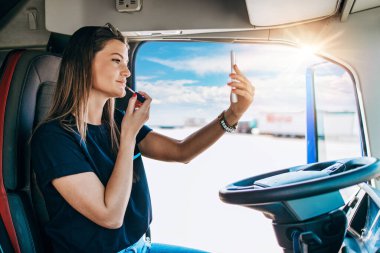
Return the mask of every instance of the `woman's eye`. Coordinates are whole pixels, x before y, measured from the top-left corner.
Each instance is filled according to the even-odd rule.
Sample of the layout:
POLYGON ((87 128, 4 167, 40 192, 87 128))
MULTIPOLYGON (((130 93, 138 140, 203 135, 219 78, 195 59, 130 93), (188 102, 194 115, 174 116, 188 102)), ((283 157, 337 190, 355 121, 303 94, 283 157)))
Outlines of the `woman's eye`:
POLYGON ((118 59, 113 59, 111 60, 117 63, 120 63, 120 60, 118 59))

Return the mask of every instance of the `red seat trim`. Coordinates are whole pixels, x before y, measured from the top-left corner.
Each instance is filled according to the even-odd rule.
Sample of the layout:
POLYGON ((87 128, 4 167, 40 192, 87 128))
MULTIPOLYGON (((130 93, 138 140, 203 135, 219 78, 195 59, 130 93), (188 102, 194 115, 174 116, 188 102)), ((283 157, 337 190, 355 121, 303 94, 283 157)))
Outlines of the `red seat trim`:
POLYGON ((21 57, 22 51, 15 51, 9 56, 6 63, 7 65, 4 71, 3 77, 0 84, 0 152, 0 215, 3 221, 8 234, 12 245, 16 253, 21 253, 20 249, 10 210, 6 190, 4 185, 3 176, 3 144, 4 126, 6 106, 6 103, 11 82, 15 68, 20 57, 21 57))

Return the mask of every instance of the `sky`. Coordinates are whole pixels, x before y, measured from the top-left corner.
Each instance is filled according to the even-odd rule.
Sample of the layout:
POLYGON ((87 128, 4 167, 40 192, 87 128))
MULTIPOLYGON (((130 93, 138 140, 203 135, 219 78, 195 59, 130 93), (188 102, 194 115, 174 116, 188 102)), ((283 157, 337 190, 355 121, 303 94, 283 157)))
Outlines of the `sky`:
POLYGON ((301 112, 305 110, 306 98, 306 68, 314 65, 317 105, 320 110, 337 112, 346 111, 356 111, 356 106, 353 83, 349 74, 341 67, 322 58, 300 49, 282 45, 214 43, 204 42, 146 42, 138 50, 135 64, 136 78, 135 88, 148 93, 153 99, 150 116, 149 125, 183 125, 186 120, 190 118, 206 120, 206 122, 214 118, 223 110, 227 109, 229 105, 229 95, 230 89, 227 85, 230 71, 230 50, 234 50, 237 64, 242 71, 255 86, 256 92, 253 104, 244 115, 244 119, 249 121, 264 114, 280 112, 284 113, 301 112))

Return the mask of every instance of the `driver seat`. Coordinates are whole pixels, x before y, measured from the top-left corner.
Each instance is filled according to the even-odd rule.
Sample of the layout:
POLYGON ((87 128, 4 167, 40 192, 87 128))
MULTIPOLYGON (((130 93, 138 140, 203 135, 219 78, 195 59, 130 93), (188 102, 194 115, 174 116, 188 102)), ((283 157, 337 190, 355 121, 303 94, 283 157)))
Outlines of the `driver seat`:
POLYGON ((44 199, 38 188, 35 177, 30 167, 30 148, 29 141, 33 128, 46 114, 50 106, 58 75, 61 57, 47 52, 27 50, 16 50, 10 52, 3 64, 0 74, 0 174, 0 244, 5 252, 39 253, 50 252, 51 248, 49 241, 44 232, 43 226, 49 219, 44 199))

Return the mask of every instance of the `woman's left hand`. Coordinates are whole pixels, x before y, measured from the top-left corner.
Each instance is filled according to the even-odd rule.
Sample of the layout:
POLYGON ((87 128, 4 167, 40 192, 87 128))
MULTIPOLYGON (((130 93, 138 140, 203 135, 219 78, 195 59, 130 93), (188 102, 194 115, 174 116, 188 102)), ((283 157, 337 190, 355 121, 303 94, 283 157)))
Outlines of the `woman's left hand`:
POLYGON ((238 99, 237 103, 231 103, 229 109, 225 113, 225 117, 229 124, 234 125, 241 117, 244 113, 249 107, 253 101, 253 99, 255 92, 255 88, 235 64, 234 67, 235 73, 230 74, 232 81, 227 84, 232 88, 231 92, 237 95, 238 99))

